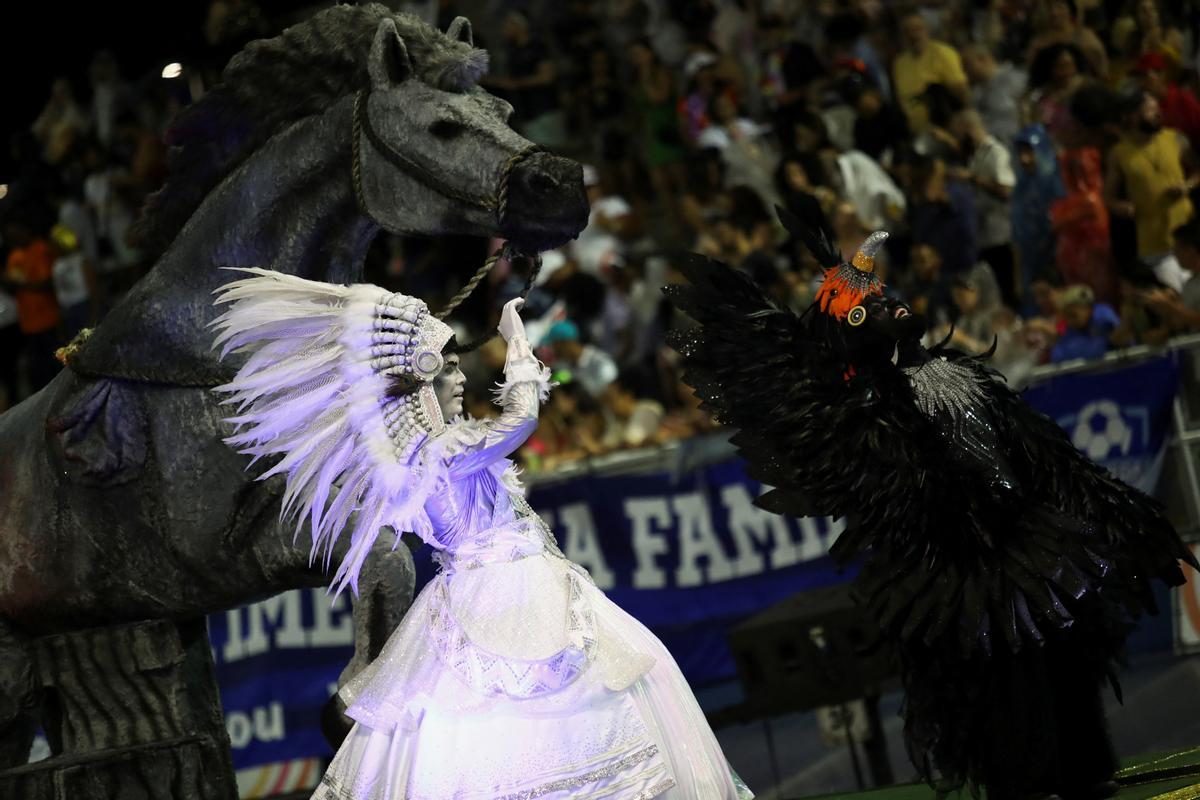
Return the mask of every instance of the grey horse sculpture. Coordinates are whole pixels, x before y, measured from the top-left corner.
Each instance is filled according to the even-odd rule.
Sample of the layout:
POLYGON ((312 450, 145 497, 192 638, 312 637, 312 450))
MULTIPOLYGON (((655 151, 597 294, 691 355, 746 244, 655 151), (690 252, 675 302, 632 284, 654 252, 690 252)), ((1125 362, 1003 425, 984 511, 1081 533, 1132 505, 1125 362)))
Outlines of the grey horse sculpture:
MULTIPOLYGON (((174 145, 168 182, 148 203, 138 230, 161 254, 156 264, 68 360, 68 366, 40 393, 0 416, 0 768, 25 762, 38 713, 28 641, 39 635, 153 618, 188 618, 254 601, 288 589, 323 585, 327 576, 310 564, 306 544, 279 522, 280 483, 256 482, 245 461, 222 442, 229 429, 209 387, 227 380, 238 363, 219 363, 211 349, 212 292, 230 276, 220 267, 253 265, 330 282, 359 280, 366 249, 380 228, 403 234, 504 236, 528 252, 557 246, 576 236, 586 223, 587 207, 579 164, 539 151, 508 126, 509 104, 478 87, 488 54, 473 47, 470 24, 461 17, 444 33, 380 5, 330 8, 274 38, 252 43, 230 61, 218 86, 177 118, 167 141, 174 145)), ((357 667, 378 650, 412 598, 412 557, 382 540, 355 607, 357 667)))

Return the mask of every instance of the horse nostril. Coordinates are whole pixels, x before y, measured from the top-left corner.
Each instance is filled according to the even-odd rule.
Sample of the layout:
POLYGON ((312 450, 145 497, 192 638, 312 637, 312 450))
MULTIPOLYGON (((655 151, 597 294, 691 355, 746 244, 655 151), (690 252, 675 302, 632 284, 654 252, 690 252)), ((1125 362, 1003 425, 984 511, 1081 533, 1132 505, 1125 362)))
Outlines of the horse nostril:
POLYGON ((588 206, 583 184, 582 167, 576 162, 544 152, 538 152, 519 160, 513 168, 507 186, 508 191, 505 218, 511 237, 526 245, 544 249, 557 246, 583 229, 588 217, 588 206), (562 228, 553 235, 540 239, 533 237, 531 228, 535 219, 538 227, 562 228))
POLYGON ((549 176, 540 172, 536 172, 529 175, 528 184, 531 189, 536 192, 549 192, 557 188, 557 183, 549 176))

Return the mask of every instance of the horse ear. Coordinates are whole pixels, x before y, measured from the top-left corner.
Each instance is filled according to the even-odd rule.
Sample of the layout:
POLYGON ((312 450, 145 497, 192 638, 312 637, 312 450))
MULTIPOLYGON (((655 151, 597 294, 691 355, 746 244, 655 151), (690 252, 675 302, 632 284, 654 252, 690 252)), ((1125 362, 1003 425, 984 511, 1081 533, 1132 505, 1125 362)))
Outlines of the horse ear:
POLYGON ((410 78, 413 72, 412 64, 403 41, 398 33, 393 20, 385 18, 380 23, 375 33, 368 59, 368 71, 373 87, 377 89, 387 89, 410 78))
POLYGON ((471 23, 466 17, 457 16, 450 24, 446 32, 446 36, 451 39, 460 42, 473 46, 473 33, 471 23))

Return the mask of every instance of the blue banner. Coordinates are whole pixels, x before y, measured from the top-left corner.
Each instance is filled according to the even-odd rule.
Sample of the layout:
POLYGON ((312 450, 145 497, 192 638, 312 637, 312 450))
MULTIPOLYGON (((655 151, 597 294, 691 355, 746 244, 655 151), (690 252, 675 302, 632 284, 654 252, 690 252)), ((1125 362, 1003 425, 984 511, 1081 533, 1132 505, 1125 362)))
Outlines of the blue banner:
POLYGON ((1025 390, 1025 398, 1032 406, 1058 422, 1079 450, 1107 468, 1118 478, 1150 494, 1156 490, 1172 421, 1172 405, 1178 390, 1178 365, 1175 355, 1167 355, 1131 366, 1100 373, 1071 374, 1055 378, 1025 390))
MULTIPOLYGON (((831 520, 782 518, 759 510, 751 502, 762 488, 747 477, 740 460, 728 460, 674 477, 664 472, 634 475, 590 476, 532 489, 529 501, 555 532, 565 555, 584 566, 610 598, 648 626, 667 645, 693 686, 728 679, 735 673, 725 640, 727 631, 748 617, 796 593, 850 579, 837 571, 826 553, 842 527, 831 520)), ((210 629, 235 764, 240 769, 330 753, 319 731, 320 712, 352 654, 353 629, 345 596, 332 605, 322 589, 291 593, 210 618, 210 629)), ((1166 357, 1105 373, 1062 376, 1026 391, 1027 401, 1062 424, 1076 446, 1132 484, 1153 492, 1162 461, 1178 379, 1175 359, 1166 357)), ((433 573, 428 547, 416 554, 421 582, 433 573)), ((1158 621, 1151 619, 1139 635, 1149 636, 1158 621)), ((248 783, 271 783, 254 773, 248 783)))
POLYGON ((752 504, 762 487, 748 478, 740 461, 731 461, 695 470, 675 481, 666 474, 596 477, 531 491, 530 503, 553 528, 567 557, 583 565, 612 600, 653 630, 670 650, 693 686, 726 679, 736 671, 724 640, 729 627, 793 594, 844 580, 825 553, 843 527, 830 520, 785 518, 764 512, 752 504))
POLYGON ((323 588, 288 592, 253 605, 209 616, 209 631, 235 769, 330 753, 319 727, 322 708, 336 691, 337 679, 353 654, 353 631, 350 602, 344 593, 334 602, 323 588))

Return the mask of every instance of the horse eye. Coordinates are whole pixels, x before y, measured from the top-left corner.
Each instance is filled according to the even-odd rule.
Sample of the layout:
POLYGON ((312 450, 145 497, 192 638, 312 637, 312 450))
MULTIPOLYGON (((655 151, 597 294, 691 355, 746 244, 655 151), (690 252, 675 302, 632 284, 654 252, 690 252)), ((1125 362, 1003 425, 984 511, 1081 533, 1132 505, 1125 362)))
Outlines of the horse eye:
POLYGON ((463 126, 456 122, 446 119, 442 119, 434 122, 429 129, 430 133, 437 138, 447 140, 455 138, 464 132, 463 126))

